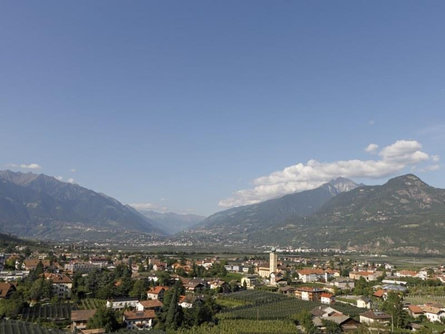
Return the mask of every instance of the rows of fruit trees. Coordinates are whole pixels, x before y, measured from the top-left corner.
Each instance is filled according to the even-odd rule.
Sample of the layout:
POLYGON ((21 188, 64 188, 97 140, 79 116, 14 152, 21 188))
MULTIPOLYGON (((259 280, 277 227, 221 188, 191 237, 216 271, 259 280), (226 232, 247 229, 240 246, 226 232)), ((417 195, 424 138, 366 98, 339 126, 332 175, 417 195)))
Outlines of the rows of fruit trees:
POLYGON ((64 332, 60 330, 44 328, 30 322, 19 321, 15 320, 6 320, 4 319, 0 321, 0 333, 3 334, 63 334, 64 332))
MULTIPOLYGON (((241 301, 245 304, 236 307, 224 309, 218 316, 221 319, 241 319, 262 320, 289 319, 303 311, 310 311, 314 308, 323 304, 317 302, 309 301, 305 301, 295 298, 271 292, 252 290, 247 290, 229 294, 220 298, 241 301)), ((335 304, 335 309, 348 315, 356 318, 364 310, 350 305, 342 304, 335 304)))
MULTIPOLYGON (((265 321, 270 331, 274 332, 274 328, 278 328, 280 322, 282 331, 284 327, 289 326, 289 330, 295 326, 290 320, 295 318, 295 315, 304 311, 310 311, 314 308, 321 305, 319 302, 305 301, 295 298, 272 292, 255 290, 243 290, 237 292, 221 295, 217 298, 228 301, 236 301, 235 307, 224 307, 217 316, 221 320, 217 327, 221 331, 223 325, 228 334, 231 332, 230 328, 242 325, 248 331, 255 328, 254 321, 265 321)), ((15 321, 2 321, 0 329, 0 333, 11 334, 32 333, 30 334, 39 333, 45 334, 50 333, 59 333, 48 329, 41 328, 37 326, 33 327, 32 322, 44 320, 49 321, 70 321, 71 310, 78 309, 95 309, 105 304, 105 300, 89 298, 81 300, 78 304, 66 303, 55 304, 37 305, 25 309, 22 314, 22 320, 27 322, 15 321)), ((359 313, 364 310, 347 304, 337 303, 334 308, 352 317, 357 318, 359 313)), ((214 331, 209 328, 209 333, 214 331)))
POLYGON ((71 310, 73 309, 73 305, 69 303, 61 303, 59 304, 54 304, 36 305, 32 307, 28 307, 23 310, 22 315, 23 320, 32 322, 39 319, 52 320, 56 321, 59 320, 69 320, 71 316, 71 310))

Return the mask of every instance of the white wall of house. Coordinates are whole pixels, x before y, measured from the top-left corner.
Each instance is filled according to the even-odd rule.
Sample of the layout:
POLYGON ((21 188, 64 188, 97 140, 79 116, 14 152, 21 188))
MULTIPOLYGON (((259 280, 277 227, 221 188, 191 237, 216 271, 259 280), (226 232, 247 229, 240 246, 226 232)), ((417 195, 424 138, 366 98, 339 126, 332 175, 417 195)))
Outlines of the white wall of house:
POLYGON ((332 300, 330 297, 321 297, 321 303, 323 304, 327 304, 327 305, 331 304, 332 300))
POLYGON ((301 299, 304 300, 308 301, 310 300, 309 293, 305 291, 302 291, 301 295, 301 299))
POLYGON ((445 314, 444 312, 440 312, 436 314, 437 313, 424 312, 425 316, 427 317, 429 321, 433 322, 437 322, 441 321, 441 319, 445 318, 445 314))
POLYGON ((141 329, 146 328, 144 329, 151 328, 152 328, 153 324, 153 320, 151 319, 147 319, 145 320, 125 320, 126 326, 127 324, 127 329, 141 329))

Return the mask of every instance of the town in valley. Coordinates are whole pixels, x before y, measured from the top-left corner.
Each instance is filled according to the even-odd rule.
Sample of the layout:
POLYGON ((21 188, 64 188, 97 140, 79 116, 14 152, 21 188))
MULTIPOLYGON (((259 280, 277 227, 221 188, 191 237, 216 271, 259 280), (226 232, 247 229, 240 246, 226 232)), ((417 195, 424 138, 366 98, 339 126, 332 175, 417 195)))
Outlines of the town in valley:
POLYGON ((402 257, 357 253, 317 252, 313 250, 270 249, 266 251, 239 253, 186 252, 180 251, 167 253, 153 249, 149 251, 97 247, 77 244, 65 245, 53 243, 46 244, 29 242, 5 236, 0 259, 0 315, 4 318, 0 323, 1 332, 18 326, 45 333, 103 333, 148 330, 152 333, 248 333, 339 333, 398 332, 438 333, 445 330, 445 308, 443 296, 445 292, 445 266, 440 257, 402 257))

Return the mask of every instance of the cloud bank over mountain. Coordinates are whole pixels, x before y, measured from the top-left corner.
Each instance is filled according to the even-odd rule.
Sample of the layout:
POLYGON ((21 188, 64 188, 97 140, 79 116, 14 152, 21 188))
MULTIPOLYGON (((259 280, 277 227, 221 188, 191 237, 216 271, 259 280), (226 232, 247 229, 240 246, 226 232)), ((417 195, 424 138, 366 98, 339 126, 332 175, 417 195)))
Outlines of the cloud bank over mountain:
MULTIPOLYGON (((407 168, 414 168, 421 164, 432 162, 423 170, 434 170, 438 168, 438 156, 429 154, 423 151, 421 143, 415 140, 398 140, 392 144, 384 147, 378 152, 379 159, 371 160, 361 160, 357 159, 328 162, 321 162, 312 159, 304 163, 298 163, 254 180, 252 188, 240 190, 234 193, 232 197, 220 201, 219 206, 224 208, 251 204, 295 192, 313 189, 337 177, 356 178, 380 178, 390 176, 400 172, 407 168)), ((378 148, 377 144, 370 144, 365 150, 369 153, 376 153, 378 148)))

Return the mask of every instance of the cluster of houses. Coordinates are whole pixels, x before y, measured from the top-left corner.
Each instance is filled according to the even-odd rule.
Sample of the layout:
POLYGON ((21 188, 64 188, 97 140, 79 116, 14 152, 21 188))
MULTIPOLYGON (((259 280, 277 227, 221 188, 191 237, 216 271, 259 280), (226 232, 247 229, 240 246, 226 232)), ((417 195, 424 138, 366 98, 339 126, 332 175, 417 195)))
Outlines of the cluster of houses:
POLYGON ((361 323, 357 321, 332 307, 328 306, 321 306, 315 308, 311 311, 312 319, 314 325, 322 330, 326 330, 324 321, 330 321, 336 323, 344 332, 353 331, 357 330, 361 323))
MULTIPOLYGON (((248 289, 253 289, 260 285, 277 286, 279 292, 302 300, 319 302, 325 305, 312 312, 315 326, 322 327, 322 320, 331 320, 339 325, 346 331, 357 326, 356 322, 335 309, 335 305, 339 303, 349 304, 367 310, 360 314, 360 322, 372 327, 378 324, 383 326, 388 324, 392 321, 390 315, 378 310, 378 305, 385 301, 390 293, 396 293, 403 298, 408 289, 406 278, 413 278, 422 280, 435 279, 445 282, 445 268, 441 267, 433 269, 423 269, 418 271, 408 270, 395 270, 393 266, 389 264, 373 266, 369 264, 356 266, 353 270, 349 272, 347 277, 342 277, 339 270, 325 269, 319 267, 305 268, 296 270, 296 277, 301 284, 295 285, 288 285, 286 281, 281 279, 283 276, 280 263, 276 260, 276 255, 274 251, 270 255, 270 267, 258 266, 254 274, 245 275, 240 282, 248 289), (373 286, 374 290, 371 297, 344 294, 344 292, 352 292, 358 279, 367 282, 380 281, 373 286), (336 291, 343 291, 340 295, 336 296, 336 291)), ((404 308, 414 319, 423 316, 431 322, 438 322, 445 321, 445 306, 433 302, 417 305, 404 302, 404 308)), ((418 324, 412 324, 414 331, 418 324)))
MULTIPOLYGON (((388 315, 377 310, 378 301, 384 301, 392 291, 403 296, 408 290, 407 278, 414 278, 424 280, 433 278, 445 283, 445 267, 417 270, 397 270, 390 264, 355 263, 353 270, 346 273, 321 263, 309 263, 308 258, 282 258, 279 262, 277 252, 274 250, 268 254, 269 261, 265 261, 263 257, 256 259, 239 259, 225 263, 224 268, 229 272, 238 273, 240 278, 237 284, 242 288, 253 289, 263 285, 274 287, 280 293, 303 300, 320 302, 322 306, 312 311, 314 323, 319 327, 323 327, 323 320, 329 320, 338 324, 346 331, 356 327, 358 322, 334 308, 340 303, 348 304, 365 309, 360 315, 360 323, 373 324, 388 324, 391 320, 388 315), (371 298, 351 294, 359 280, 369 282, 376 282, 371 298)), ((87 275, 97 269, 112 269, 123 262, 131 267, 133 278, 138 280, 141 266, 146 273, 145 277, 159 285, 157 272, 169 271, 173 280, 181 280, 186 292, 177 303, 184 308, 191 308, 195 302, 201 298, 200 292, 205 289, 217 289, 221 292, 231 291, 227 282, 217 277, 209 278, 184 278, 174 273, 183 272, 190 275, 196 265, 209 270, 220 258, 210 257, 193 261, 189 259, 168 262, 152 256, 145 261, 133 261, 129 258, 99 254, 95 254, 88 257, 74 254, 63 254, 66 259, 62 265, 47 260, 47 253, 20 260, 18 255, 14 271, 0 271, 0 298, 9 298, 16 288, 14 282, 25 277, 41 263, 45 271, 43 277, 51 282, 53 294, 61 298, 71 298, 72 278, 75 274, 87 275)), ((163 297, 169 286, 157 285, 146 291, 147 300, 140 300, 136 298, 117 298, 106 302, 107 307, 118 310, 123 310, 123 320, 128 329, 151 329, 156 321, 156 312, 162 308, 163 297)), ((405 303, 405 309, 414 319, 423 316, 432 322, 445 320, 445 307, 433 302, 417 305, 405 303)), ((87 321, 95 314, 96 310, 73 310, 71 316, 73 331, 82 331, 90 334, 86 328, 87 321)), ((7 256, 0 254, 0 266, 4 264, 7 256)))
MULTIPOLYGON (((156 312, 160 311, 163 305, 164 296, 165 292, 169 290, 169 286, 159 286, 150 287, 146 293, 147 300, 140 300, 137 298, 126 297, 110 299, 106 301, 106 307, 116 310, 123 310, 123 321, 127 329, 149 329, 153 328, 156 318, 156 312)), ((177 304, 183 308, 192 308, 195 302, 203 298, 199 293, 202 289, 211 288, 212 280, 192 279, 181 278, 176 275, 175 279, 181 279, 185 289, 185 295, 181 295, 177 304)), ((72 310, 71 314, 72 325, 71 328, 73 332, 90 333, 86 328, 89 319, 94 316, 97 310, 72 310)))
MULTIPOLYGON (((123 320, 127 329, 150 329, 154 326, 154 322, 156 318, 156 311, 159 311, 163 305, 161 300, 157 299, 140 301, 136 298, 118 298, 107 301, 106 306, 115 310, 123 310, 123 320)), ((71 310, 71 318, 72 324, 70 329, 74 332, 78 332, 86 334, 91 333, 91 331, 87 329, 87 322, 93 317, 97 311, 96 309, 89 310, 71 310)), ((94 333, 104 333, 104 330, 96 329, 94 333)))

